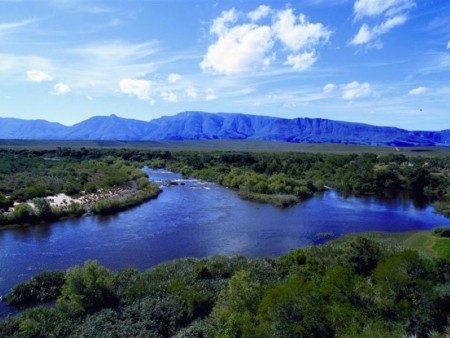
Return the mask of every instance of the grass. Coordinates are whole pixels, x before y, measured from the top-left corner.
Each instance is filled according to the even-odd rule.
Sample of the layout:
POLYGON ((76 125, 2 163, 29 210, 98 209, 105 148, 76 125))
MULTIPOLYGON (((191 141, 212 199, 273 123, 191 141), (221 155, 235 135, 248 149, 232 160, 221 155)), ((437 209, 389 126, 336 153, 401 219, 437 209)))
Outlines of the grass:
POLYGON ((261 141, 243 140, 206 140, 184 141, 71 141, 24 140, 0 140, 0 148, 40 150, 55 149, 59 147, 82 148, 116 148, 139 149, 180 151, 185 150, 208 151, 216 150, 221 151, 279 152, 333 153, 337 154, 362 153, 373 153, 381 155, 385 154, 394 153, 404 154, 406 156, 422 156, 429 157, 450 155, 450 147, 402 147, 398 148, 385 146, 377 146, 346 144, 315 144, 261 141))
MULTIPOLYGON (((407 232, 400 232, 396 233, 386 232, 373 232, 363 233, 364 236, 374 240, 385 244, 403 249, 410 249, 418 251, 422 255, 428 257, 437 257, 450 259, 450 238, 441 238, 433 235, 431 231, 411 231, 407 232)), ((362 234, 352 234, 333 240, 337 242, 343 242, 362 234)))

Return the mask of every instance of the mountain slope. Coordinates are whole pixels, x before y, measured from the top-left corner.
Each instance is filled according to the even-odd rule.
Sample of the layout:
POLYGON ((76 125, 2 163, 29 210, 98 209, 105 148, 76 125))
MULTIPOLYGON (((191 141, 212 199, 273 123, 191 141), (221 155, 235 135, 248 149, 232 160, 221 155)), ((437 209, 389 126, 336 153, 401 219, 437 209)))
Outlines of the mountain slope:
POLYGON ((67 132, 69 128, 58 123, 49 122, 44 120, 24 120, 13 118, 0 118, 0 138, 3 139, 61 139, 67 132))
POLYGON ((412 131, 391 127, 381 127, 364 124, 320 119, 303 118, 287 119, 272 117, 241 114, 192 112, 185 112, 172 116, 166 116, 148 122, 117 117, 116 115, 94 117, 69 127, 41 120, 23 120, 8 118, 0 118, 0 139, 27 139, 90 140, 121 140, 126 141, 149 140, 181 140, 224 139, 257 140, 311 143, 349 143, 356 144, 410 146, 421 145, 450 145, 450 130, 436 131, 412 131))
POLYGON ((81 122, 70 127, 69 131, 65 135, 65 139, 72 140, 118 140, 131 141, 140 140, 145 137, 149 123, 148 122, 129 119, 120 118, 115 115, 108 116, 97 116, 81 122))

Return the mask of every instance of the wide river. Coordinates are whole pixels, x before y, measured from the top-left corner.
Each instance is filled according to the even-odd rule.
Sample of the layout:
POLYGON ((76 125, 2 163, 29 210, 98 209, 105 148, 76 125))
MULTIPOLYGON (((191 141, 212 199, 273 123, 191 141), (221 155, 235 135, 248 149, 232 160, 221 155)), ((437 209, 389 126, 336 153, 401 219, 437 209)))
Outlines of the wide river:
MULTIPOLYGON (((0 231, 0 295, 6 294, 12 286, 44 270, 64 270, 76 264, 81 264, 88 259, 95 259, 114 270, 130 266, 144 269, 164 261, 187 256, 200 257, 217 254, 241 254, 254 257, 285 255, 291 249, 315 243, 316 233, 331 232, 338 236, 353 232, 425 230, 441 225, 450 225, 450 220, 435 213, 431 206, 413 202, 404 195, 382 199, 375 197, 355 198, 345 198, 332 191, 328 191, 288 209, 279 209, 272 206, 242 200, 232 191, 216 185, 195 180, 181 180, 179 175, 169 172, 146 169, 154 181, 178 180, 184 184, 166 187, 159 197, 137 207, 110 217, 90 216, 76 219, 9 230, 0 231)), ((0 301, 0 318, 13 310, 0 301)))

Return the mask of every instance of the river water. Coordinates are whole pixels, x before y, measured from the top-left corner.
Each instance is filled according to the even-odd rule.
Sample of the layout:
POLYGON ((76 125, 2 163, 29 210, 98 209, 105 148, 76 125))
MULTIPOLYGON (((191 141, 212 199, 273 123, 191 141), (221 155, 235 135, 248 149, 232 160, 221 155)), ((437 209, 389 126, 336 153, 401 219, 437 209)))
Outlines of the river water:
MULTIPOLYGON (((355 232, 425 230, 441 225, 450 225, 450 220, 435 213, 430 205, 416 203, 403 194, 388 198, 369 197, 359 198, 353 197, 345 198, 332 191, 328 191, 288 209, 279 209, 269 205, 242 200, 232 191, 214 184, 193 180, 181 180, 180 175, 164 171, 147 170, 152 180, 163 183, 167 180, 178 180, 181 185, 165 187, 159 197, 134 208, 109 217, 92 216, 23 228, 0 231, 0 295, 6 294, 12 286, 42 271, 59 269, 64 270, 76 264, 81 264, 88 259, 96 259, 102 264, 114 270, 130 266, 144 269, 161 262, 186 256, 201 257, 217 254, 239 254, 256 257, 283 255, 293 248, 314 244, 317 233, 332 232, 337 236, 355 232)), ((0 302, 0 319, 13 310, 0 302)))

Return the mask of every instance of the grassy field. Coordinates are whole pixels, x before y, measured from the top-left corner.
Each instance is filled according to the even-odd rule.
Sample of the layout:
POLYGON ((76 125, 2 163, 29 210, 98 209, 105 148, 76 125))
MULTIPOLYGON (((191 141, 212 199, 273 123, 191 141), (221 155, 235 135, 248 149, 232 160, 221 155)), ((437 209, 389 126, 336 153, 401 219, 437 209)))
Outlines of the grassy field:
POLYGON ((0 148, 23 149, 55 149, 59 147, 82 148, 121 148, 138 149, 161 150, 186 150, 209 151, 213 150, 234 151, 277 152, 295 152, 344 154, 353 153, 373 153, 378 154, 399 153, 409 156, 426 156, 426 157, 450 155, 450 147, 402 147, 398 148, 394 147, 345 144, 316 144, 258 141, 236 140, 209 140, 187 141, 104 141, 59 141, 37 140, 0 140, 0 148))
MULTIPOLYGON (((412 231, 408 232, 401 232, 397 233, 385 232, 372 232, 364 233, 365 236, 371 239, 396 247, 403 249, 410 249, 418 251, 421 254, 428 257, 438 257, 450 259, 450 238, 443 238, 435 236, 429 231, 412 231)), ((349 240, 361 234, 352 234, 336 239, 335 242, 340 242, 349 240)))

